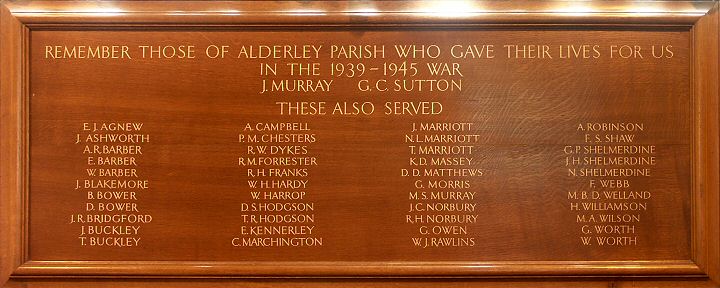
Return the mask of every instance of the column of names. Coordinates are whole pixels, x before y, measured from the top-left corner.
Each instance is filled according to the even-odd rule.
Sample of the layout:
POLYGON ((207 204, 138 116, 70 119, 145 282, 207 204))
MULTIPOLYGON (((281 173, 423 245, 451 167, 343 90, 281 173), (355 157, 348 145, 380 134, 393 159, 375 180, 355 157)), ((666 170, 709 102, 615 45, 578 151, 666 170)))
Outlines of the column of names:
POLYGON ((575 221, 578 225, 580 234, 579 240, 582 246, 632 246, 639 245, 638 231, 636 225, 641 222, 651 204, 652 188, 639 184, 641 178, 652 178, 657 161, 657 145, 637 143, 646 129, 644 123, 584 123, 576 126, 584 145, 568 145, 564 147, 567 176, 576 179, 583 185, 579 190, 568 191, 569 208, 575 215, 575 221))
POLYGON ((478 193, 476 188, 478 184, 477 178, 483 176, 484 171, 478 168, 475 156, 478 152, 475 145, 479 141, 481 136, 473 132, 474 123, 460 122, 444 122, 440 123, 414 123, 410 133, 405 134, 404 141, 409 151, 408 168, 401 169, 401 176, 412 178, 413 185, 408 195, 409 207, 405 214, 405 223, 415 228, 417 232, 409 238, 412 247, 425 248, 452 247, 471 247, 477 244, 471 227, 478 221, 477 207, 478 193))
POLYGON ((146 214, 139 202, 143 195, 149 192, 150 182, 143 173, 140 165, 145 145, 150 142, 150 135, 143 131, 144 124, 140 122, 87 122, 81 124, 80 131, 76 135, 75 144, 82 147, 82 157, 85 164, 82 176, 75 180, 75 191, 81 191, 86 199, 82 213, 70 215, 70 224, 79 224, 78 243, 82 246, 133 247, 142 245, 142 228, 153 220, 152 215, 146 214))
POLYGON ((245 170, 249 191, 250 201, 240 203, 242 225, 238 231, 239 235, 231 240, 232 247, 311 247, 323 245, 323 240, 316 228, 316 207, 311 195, 312 184, 310 180, 311 168, 318 165, 318 158, 312 154, 312 144, 318 140, 307 123, 248 123, 238 137, 238 142, 243 144, 246 154, 238 158, 238 165, 245 170))

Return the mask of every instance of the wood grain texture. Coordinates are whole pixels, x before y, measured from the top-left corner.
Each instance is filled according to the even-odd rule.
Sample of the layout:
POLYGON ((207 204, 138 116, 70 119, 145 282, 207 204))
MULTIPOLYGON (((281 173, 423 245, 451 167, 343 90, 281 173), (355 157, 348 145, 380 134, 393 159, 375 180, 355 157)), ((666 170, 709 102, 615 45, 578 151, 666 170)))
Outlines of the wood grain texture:
MULTIPOLYGON (((0 51, 0 190, 0 282, 9 287, 305 287, 412 287, 432 285, 438 287, 475 287, 479 280, 463 278, 468 276, 491 277, 480 280, 485 287, 717 287, 720 282, 720 219, 718 133, 718 17, 716 1, 657 1, 644 3, 646 10, 640 10, 630 2, 620 1, 593 3, 592 9, 561 10, 572 5, 573 1, 490 1, 474 6, 461 15, 442 14, 431 9, 437 2, 384 1, 372 2, 374 11, 349 1, 311 3, 287 1, 273 3, 180 1, 176 2, 132 1, 97 2, 75 1, 51 2, 2 1, 0 51), (61 251, 39 251, 36 259, 25 249, 33 243, 24 234, 29 216, 25 214, 28 164, 23 158, 29 152, 25 140, 29 131, 23 99, 28 91, 29 69, 26 65, 31 31, 102 30, 134 31, 168 29, 225 29, 238 27, 291 29, 326 28, 345 30, 419 27, 515 30, 550 29, 575 31, 579 29, 647 32, 667 31, 691 33, 692 76, 687 75, 694 99, 694 124, 692 199, 692 251, 690 260, 618 261, 510 261, 448 263, 436 262, 370 262, 362 263, 337 261, 298 267, 295 263, 260 263, 168 261, 42 261, 46 258, 65 259, 61 251), (273 278, 278 277, 454 277, 431 279, 299 279, 273 278), (648 278, 652 276, 682 276, 692 276, 685 278, 648 278), (210 278, 201 281, 175 278, 210 278), (237 279, 244 277, 267 277, 263 279, 237 279), (521 6, 528 10, 508 12, 521 6), (530 280, 509 278, 535 276, 530 280), (570 278, 557 276, 582 276, 590 278, 570 278), (714 9, 707 16, 704 12, 714 5, 714 9), (12 272, 14 279, 5 283, 12 272), (599 276, 619 276, 610 278, 595 278, 599 276)), ((680 252, 662 252, 657 255, 684 255, 680 252)))
POLYGON ((182 1, 171 3, 159 1, 124 1, 102 2, 72 1, 27 1, 5 2, 25 25, 36 26, 61 24, 79 26, 85 24, 118 26, 135 25, 143 27, 168 24, 172 26, 255 25, 295 25, 299 26, 322 25, 345 27, 350 23, 354 27, 391 25, 396 27, 403 26, 414 26, 461 25, 465 26, 497 24, 505 25, 526 24, 571 24, 576 26, 586 24, 624 25, 631 24, 666 25, 691 25, 714 5, 712 1, 620 1, 579 3, 575 1, 456 1, 455 10, 445 10, 442 1, 374 1, 370 2, 342 1, 309 2, 303 1, 274 1, 270 3, 263 1, 182 1), (121 16, 123 21, 116 21, 121 16))
MULTIPOLYGON (((323 43, 324 39, 334 39, 334 43, 370 42, 385 45, 429 39, 448 47, 451 39, 487 39, 495 43, 518 41, 558 43, 583 38, 601 43, 667 43, 675 47, 678 57, 665 61, 530 62, 486 61, 481 66, 466 62, 465 77, 480 80, 466 85, 466 90, 446 93, 445 108, 449 113, 434 117, 390 117, 379 113, 367 117, 341 118, 330 116, 306 117, 319 141, 308 146, 323 163, 307 179, 316 185, 306 191, 318 206, 316 228, 328 243, 317 253, 314 248, 293 249, 281 246, 272 258, 262 249, 233 249, 228 244, 240 228, 230 223, 243 223, 239 204, 250 201, 244 186, 251 179, 229 159, 243 152, 233 141, 246 122, 292 121, 292 117, 278 117, 265 96, 252 97, 261 82, 252 72, 259 63, 250 61, 239 66, 233 61, 186 61, 173 66, 164 61, 120 62, 111 66, 100 62, 52 62, 41 57, 48 43, 99 43, 121 39, 128 44, 156 39, 184 43, 206 38, 216 42, 232 39, 238 43, 282 42, 294 33, 274 32, 213 32, 195 33, 71 32, 33 31, 30 121, 31 172, 35 180, 30 181, 30 259, 39 261, 71 259, 75 260, 256 261, 379 261, 398 262, 445 261, 475 262, 479 274, 487 261, 590 261, 690 260, 690 182, 691 112, 689 32, 643 32, 642 38, 629 32, 503 31, 366 32, 358 41, 353 33, 314 31, 303 32, 303 43, 323 43), (576 181, 564 175, 559 152, 564 145, 582 145, 576 124, 586 121, 621 121, 645 122, 646 130, 636 143, 657 146, 656 179, 633 179, 637 186, 653 191, 652 208, 636 226, 644 245, 611 249, 580 249, 575 218, 559 208, 567 204, 566 187, 578 187, 576 181), (473 180, 479 193, 477 213, 482 220, 468 225, 479 243, 473 249, 452 248, 419 250, 410 245, 411 230, 396 213, 407 213, 407 197, 402 190, 411 183, 396 176, 407 160, 397 156, 406 153, 400 138, 417 121, 461 121, 465 118, 478 122, 480 166, 488 171, 487 179, 473 180), (140 213, 152 213, 154 221, 144 228, 146 245, 130 249, 78 248, 78 225, 68 225, 70 215, 82 211, 85 195, 69 190, 83 167, 81 146, 68 142, 83 121, 118 118, 146 123, 143 129, 154 138, 137 169, 153 180, 155 190, 138 193, 140 213), (596 81, 585 81, 585 73, 592 75, 596 81)), ((366 98, 349 83, 336 80, 333 100, 350 102, 366 98)), ((386 99, 437 99, 429 92, 378 94, 386 99)), ((387 100, 373 100, 378 110, 387 100)), ((367 65, 382 65, 368 60, 367 65)), ((282 94, 276 99, 291 99, 282 94)), ((446 57, 435 61, 452 61, 446 57)))
POLYGON ((486 277, 541 277, 564 276, 599 277, 610 275, 621 276, 654 276, 661 277, 671 275, 687 277, 701 277, 705 274, 692 261, 636 261, 632 262, 608 261, 556 261, 490 262, 486 263, 472 262, 465 263, 449 262, 388 263, 384 262, 309 262, 300 264, 296 262, 257 262, 253 263, 221 262, 148 262, 144 261, 128 262, 114 261, 110 262, 92 261, 30 261, 18 268, 14 275, 18 277, 31 277, 81 275, 90 277, 105 276, 131 277, 136 276, 158 277, 169 276, 182 278, 207 277, 228 277, 232 278, 255 277, 355 277, 486 277), (478 266, 484 266, 483 270, 477 270, 478 266))
POLYGON ((24 28, 4 5, 0 5, 0 192, 0 283, 5 283, 10 275, 24 260, 22 252, 23 218, 22 195, 20 191, 19 170, 21 166, 21 149, 22 141, 20 106, 22 102, 22 93, 24 89, 22 81, 23 65, 23 50, 22 35, 24 28))
POLYGON ((699 154, 699 165, 696 169, 703 174, 696 191, 700 192, 696 205, 701 208, 702 214, 697 216, 699 226, 696 228, 697 246, 697 262, 717 283, 720 276, 720 241, 714 239, 718 237, 720 224, 719 220, 720 214, 718 206, 720 202, 718 187, 720 181, 718 177, 718 136, 718 93, 720 89, 716 80, 718 76, 718 5, 696 24, 694 28, 696 53, 694 66, 695 72, 695 93, 703 99, 697 103, 701 124, 696 127, 700 139, 705 139, 705 143, 698 146, 704 148, 699 154))
POLYGON ((153 279, 138 280, 134 279, 95 279, 91 281, 82 281, 66 279, 57 279, 39 278, 20 282, 11 280, 8 284, 7 288, 14 288, 25 287, 29 288, 112 287, 168 287, 191 288, 198 287, 210 288, 231 287, 250 287, 267 288, 272 287, 289 288, 312 287, 328 288, 333 287, 368 287, 375 288, 398 287, 402 288, 419 287, 436 287, 459 288, 481 287, 498 288, 504 287, 533 288, 569 287, 594 288, 620 287, 625 288, 677 287, 692 288, 709 288, 718 286, 706 281, 695 281, 684 279, 677 279, 669 286, 667 281, 652 279, 633 281, 625 281, 617 278, 581 279, 574 280, 546 279, 490 279, 479 283, 471 279, 272 279, 268 280, 256 279, 234 280, 153 279))

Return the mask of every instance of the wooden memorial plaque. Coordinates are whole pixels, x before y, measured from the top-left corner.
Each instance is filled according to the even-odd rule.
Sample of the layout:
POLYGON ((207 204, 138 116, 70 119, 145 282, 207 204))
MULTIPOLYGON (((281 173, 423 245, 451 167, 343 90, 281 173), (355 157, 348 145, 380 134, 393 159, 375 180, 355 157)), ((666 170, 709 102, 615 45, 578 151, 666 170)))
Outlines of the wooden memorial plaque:
POLYGON ((417 1, 218 2, 212 1, 3 1, 0 17, 0 250, 0 282, 9 287, 178 287, 276 286, 415 287, 419 285, 510 287, 716 287, 720 282, 720 230, 718 100, 718 1, 583 2, 571 1, 417 1))

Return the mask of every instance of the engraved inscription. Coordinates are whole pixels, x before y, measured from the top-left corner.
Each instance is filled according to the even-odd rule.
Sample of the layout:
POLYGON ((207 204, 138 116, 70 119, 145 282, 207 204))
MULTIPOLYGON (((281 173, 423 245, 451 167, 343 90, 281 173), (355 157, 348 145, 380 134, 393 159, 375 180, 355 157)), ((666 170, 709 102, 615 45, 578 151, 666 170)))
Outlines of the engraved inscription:
POLYGON ((474 161, 479 153, 474 145, 481 138, 472 122, 421 122, 412 124, 411 130, 403 137, 409 152, 408 168, 402 168, 399 175, 412 179, 413 185, 408 195, 409 207, 405 215, 405 222, 416 228, 416 232, 409 240, 408 244, 420 248, 461 247, 472 247, 478 244, 472 227, 478 222, 477 196, 479 196, 475 186, 479 185, 479 179, 485 172, 474 161))
POLYGON ((581 136, 584 143, 580 145, 568 145, 564 147, 565 161, 568 176, 585 183, 583 191, 569 191, 567 195, 570 210, 576 213, 576 222, 580 228, 580 243, 584 246, 634 246, 639 245, 638 241, 648 241, 637 237, 637 226, 646 215, 651 203, 652 193, 651 187, 646 187, 636 184, 638 178, 651 178, 658 160, 656 156, 657 146, 637 143, 638 138, 645 136, 645 123, 579 123, 576 129, 581 136))
POLYGON ((140 246, 144 229, 154 218, 144 210, 139 200, 151 190, 151 183, 142 172, 142 166, 138 165, 143 156, 143 150, 150 141, 151 136, 143 131, 143 122, 84 122, 75 136, 75 144, 82 147, 80 154, 85 160, 86 166, 82 172, 82 176, 75 180, 74 189, 87 196, 82 212, 71 215, 69 223, 79 227, 78 242, 80 246, 124 248, 140 246))
POLYGON ((313 187, 308 178, 313 167, 318 165, 318 158, 312 154, 312 147, 317 141, 317 136, 306 122, 282 123, 264 123, 259 122, 246 124, 236 140, 246 148, 246 154, 238 158, 238 166, 246 171, 250 200, 240 204, 242 223, 236 237, 231 239, 230 244, 235 247, 310 247, 323 246, 324 240, 316 226, 316 206, 312 196, 313 187))

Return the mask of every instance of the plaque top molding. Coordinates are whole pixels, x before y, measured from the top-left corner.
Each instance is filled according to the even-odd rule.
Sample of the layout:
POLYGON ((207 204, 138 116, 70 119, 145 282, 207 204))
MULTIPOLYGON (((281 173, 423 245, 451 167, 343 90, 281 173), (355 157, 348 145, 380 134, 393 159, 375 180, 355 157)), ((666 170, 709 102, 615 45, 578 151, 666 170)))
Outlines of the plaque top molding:
POLYGON ((2 2, 20 22, 28 25, 73 24, 154 25, 185 25, 189 26, 236 25, 338 25, 346 24, 375 26, 380 25, 407 26, 437 25, 508 24, 610 24, 691 25, 708 12, 717 1, 527 1, 463 1, 299 1, 225 1, 6 1, 2 2))

